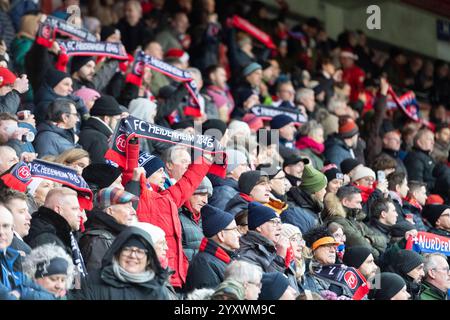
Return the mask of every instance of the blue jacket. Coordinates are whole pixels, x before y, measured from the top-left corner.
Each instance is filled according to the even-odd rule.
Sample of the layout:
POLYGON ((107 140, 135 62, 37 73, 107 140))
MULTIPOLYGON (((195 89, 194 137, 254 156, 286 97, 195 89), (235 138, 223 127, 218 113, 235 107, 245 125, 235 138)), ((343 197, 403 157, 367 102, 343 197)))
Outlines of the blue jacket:
POLYGON ((40 159, 41 157, 48 155, 53 155, 57 156, 68 149, 79 147, 74 141, 74 134, 72 130, 62 129, 53 124, 49 122, 43 122, 38 127, 38 133, 34 142, 34 145, 40 159))
POLYGON ((324 155, 326 159, 340 167, 342 161, 348 158, 355 158, 351 151, 351 148, 347 146, 343 140, 336 135, 328 137, 325 143, 325 148, 324 155))
MULTIPOLYGON (((213 187, 213 195, 209 198, 208 203, 213 206, 222 209, 220 210, 224 210, 227 204, 235 195, 239 193, 239 189, 237 181, 231 178, 223 179, 215 175, 211 180, 213 187)), ((207 176, 210 177, 211 175, 207 176)))
POLYGON ((21 300, 54 300, 55 298, 52 294, 44 290, 43 288, 36 284, 19 270, 21 264, 19 259, 20 255, 18 251, 17 251, 9 247, 4 251, 0 251, 1 278, 0 289, 0 300, 17 300, 17 298, 9 292, 16 290, 21 294, 21 300))

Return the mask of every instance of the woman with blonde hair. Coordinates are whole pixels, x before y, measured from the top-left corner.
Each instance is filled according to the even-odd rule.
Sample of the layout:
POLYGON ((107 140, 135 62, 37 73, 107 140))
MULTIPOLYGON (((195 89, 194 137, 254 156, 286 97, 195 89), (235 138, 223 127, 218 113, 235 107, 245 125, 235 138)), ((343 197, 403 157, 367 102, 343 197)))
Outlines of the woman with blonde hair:
POLYGON ((56 158, 55 162, 68 166, 76 170, 79 175, 81 175, 84 168, 88 166, 90 163, 89 153, 83 149, 78 148, 74 148, 65 151, 56 158))

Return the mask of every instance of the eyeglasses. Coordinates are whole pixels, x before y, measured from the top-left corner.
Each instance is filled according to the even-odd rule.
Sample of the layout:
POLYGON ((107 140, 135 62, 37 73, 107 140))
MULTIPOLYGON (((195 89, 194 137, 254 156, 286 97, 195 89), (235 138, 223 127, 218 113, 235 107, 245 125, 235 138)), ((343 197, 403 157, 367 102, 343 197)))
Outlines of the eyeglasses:
POLYGON ((282 223, 283 222, 279 219, 274 218, 274 219, 269 220, 268 222, 270 222, 275 226, 281 225, 282 223))
POLYGON ((143 249, 139 249, 135 248, 126 247, 122 249, 122 253, 127 256, 132 256, 132 253, 135 253, 136 258, 141 259, 145 257, 147 255, 148 251, 143 249))
POLYGON ((233 228, 228 228, 222 229, 225 231, 235 231, 239 232, 239 230, 237 226, 233 228))
POLYGON ((72 115, 78 118, 79 116, 79 114, 77 113, 67 113, 65 114, 72 115))
POLYGON ((260 290, 262 287, 262 283, 261 282, 257 283, 251 282, 249 281, 246 283, 251 284, 259 288, 260 290))
POLYGON ((435 268, 431 269, 434 270, 443 271, 444 273, 448 273, 450 272, 450 268, 449 267, 446 267, 442 268, 435 268))

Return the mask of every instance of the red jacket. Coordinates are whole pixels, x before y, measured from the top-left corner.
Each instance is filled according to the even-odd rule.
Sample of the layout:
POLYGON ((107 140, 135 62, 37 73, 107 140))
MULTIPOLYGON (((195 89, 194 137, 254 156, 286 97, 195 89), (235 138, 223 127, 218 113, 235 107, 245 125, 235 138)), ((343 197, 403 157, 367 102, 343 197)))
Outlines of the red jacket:
MULTIPOLYGON (((182 229, 179 217, 178 210, 191 196, 200 184, 202 180, 207 173, 212 163, 202 157, 202 164, 191 164, 181 179, 174 185, 166 190, 158 193, 147 188, 144 175, 141 178, 141 193, 137 210, 138 221, 150 223, 159 227, 165 231, 167 244, 169 249, 167 253, 169 267, 175 271, 170 280, 173 287, 180 288, 185 284, 188 266, 188 260, 184 253, 182 246, 182 229)), ((127 151, 128 159, 127 168, 124 172, 123 177, 123 185, 132 179, 133 169, 138 166, 139 148, 139 144, 128 144, 127 151)))
POLYGON ((359 94, 364 88, 364 81, 365 75, 364 71, 360 68, 358 66, 354 65, 353 67, 347 69, 343 69, 343 73, 342 80, 350 85, 351 89, 350 100, 352 102, 356 102, 358 99, 359 94))

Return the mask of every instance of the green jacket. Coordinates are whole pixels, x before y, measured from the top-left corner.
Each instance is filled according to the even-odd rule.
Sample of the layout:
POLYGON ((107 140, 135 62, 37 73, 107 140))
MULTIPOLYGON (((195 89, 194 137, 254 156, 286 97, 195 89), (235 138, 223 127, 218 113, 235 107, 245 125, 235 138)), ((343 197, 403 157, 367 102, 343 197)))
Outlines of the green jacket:
POLYGON ((312 164, 313 165, 315 169, 320 170, 318 171, 322 170, 324 163, 323 159, 316 154, 310 149, 304 149, 300 150, 300 155, 304 155, 311 160, 312 164))
POLYGON ((444 292, 429 283, 425 281, 422 284, 421 292, 420 296, 421 300, 448 300, 446 292, 444 292))

